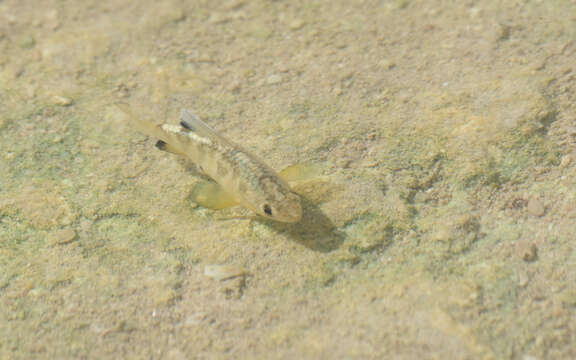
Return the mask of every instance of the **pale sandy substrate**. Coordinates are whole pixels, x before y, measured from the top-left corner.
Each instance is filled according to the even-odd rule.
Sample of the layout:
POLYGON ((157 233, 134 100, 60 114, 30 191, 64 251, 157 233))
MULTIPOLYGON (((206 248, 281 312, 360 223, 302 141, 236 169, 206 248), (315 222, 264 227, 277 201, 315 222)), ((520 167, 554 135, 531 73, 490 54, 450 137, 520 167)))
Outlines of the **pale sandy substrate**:
POLYGON ((441 1, 76 1, 6 1, 0 1, 0 358, 47 358, 448 359, 576 359, 576 255, 573 249, 576 212, 576 110, 575 106, 576 4, 572 1, 445 2, 441 1), (248 214, 240 208, 217 212, 193 207, 189 191, 202 178, 192 165, 153 148, 154 141, 135 132, 112 105, 119 101, 130 103, 140 115, 175 124, 179 107, 188 106, 219 131, 256 152, 275 168, 308 160, 324 166, 324 175, 295 188, 305 197, 305 220, 296 226, 227 218, 248 214), (221 282, 205 275, 206 265, 225 264, 248 274, 221 282))

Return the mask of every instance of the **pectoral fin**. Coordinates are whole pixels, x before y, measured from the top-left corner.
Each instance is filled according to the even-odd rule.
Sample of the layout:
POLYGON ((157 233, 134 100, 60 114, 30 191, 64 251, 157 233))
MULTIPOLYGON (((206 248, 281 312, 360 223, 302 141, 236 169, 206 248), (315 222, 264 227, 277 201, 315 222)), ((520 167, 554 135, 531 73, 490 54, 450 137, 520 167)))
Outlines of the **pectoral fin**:
POLYGON ((279 176, 287 182, 291 182, 306 181, 318 176, 323 172, 320 166, 316 164, 306 163, 302 164, 297 164, 289 166, 285 168, 279 172, 279 176))
POLYGON ((209 182, 200 182, 193 188, 191 196, 194 202, 204 207, 216 210, 227 208, 237 205, 237 201, 217 183, 209 182))

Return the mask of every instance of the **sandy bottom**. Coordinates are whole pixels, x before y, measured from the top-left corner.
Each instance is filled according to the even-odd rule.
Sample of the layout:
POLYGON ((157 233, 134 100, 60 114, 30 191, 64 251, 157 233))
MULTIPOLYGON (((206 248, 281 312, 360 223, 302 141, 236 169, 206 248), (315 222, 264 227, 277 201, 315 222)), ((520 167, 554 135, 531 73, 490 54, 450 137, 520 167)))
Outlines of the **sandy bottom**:
POLYGON ((574 239, 576 216, 576 3, 572 1, 452 1, 428 0, 210 1, 62 1, 0 0, 0 359, 520 359, 576 359, 576 256, 574 239), (136 113, 159 122, 177 123, 179 109, 187 106, 222 134, 253 151, 278 170, 290 164, 310 162, 322 166, 323 174, 293 187, 303 197, 304 221, 293 225, 246 218, 251 213, 239 207, 213 212, 191 202, 193 185, 205 180, 192 163, 155 149, 153 140, 135 131, 114 105, 118 101, 130 104, 136 113), (221 273, 240 276, 220 280, 221 273))

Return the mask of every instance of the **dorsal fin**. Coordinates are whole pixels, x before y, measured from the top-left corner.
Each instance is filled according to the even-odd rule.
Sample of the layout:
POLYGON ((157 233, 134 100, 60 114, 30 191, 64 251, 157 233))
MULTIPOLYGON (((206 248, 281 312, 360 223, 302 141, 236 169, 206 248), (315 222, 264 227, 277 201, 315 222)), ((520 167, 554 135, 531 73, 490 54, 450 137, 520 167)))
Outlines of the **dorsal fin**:
POLYGON ((184 121, 181 121, 180 124, 183 128, 190 131, 194 131, 194 130, 191 126, 191 125, 184 121))
POLYGON ((182 109, 180 115, 180 125, 187 130, 191 131, 197 134, 202 137, 218 140, 220 142, 227 144, 231 144, 231 142, 219 134, 204 122, 201 120, 191 111, 187 109, 182 109))
POLYGON ((191 111, 187 109, 181 109, 180 116, 180 120, 181 120, 180 124, 185 128, 198 134, 208 137, 212 134, 216 134, 216 132, 205 123, 201 120, 191 111))

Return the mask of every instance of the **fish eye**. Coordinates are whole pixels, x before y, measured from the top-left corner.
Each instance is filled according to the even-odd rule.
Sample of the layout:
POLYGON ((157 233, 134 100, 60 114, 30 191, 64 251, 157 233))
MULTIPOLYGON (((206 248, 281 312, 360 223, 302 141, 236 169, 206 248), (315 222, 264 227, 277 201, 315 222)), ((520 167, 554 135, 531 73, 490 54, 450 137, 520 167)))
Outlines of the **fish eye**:
POLYGON ((270 205, 266 204, 263 206, 263 210, 266 215, 271 216, 272 216, 272 207, 271 209, 270 205))

